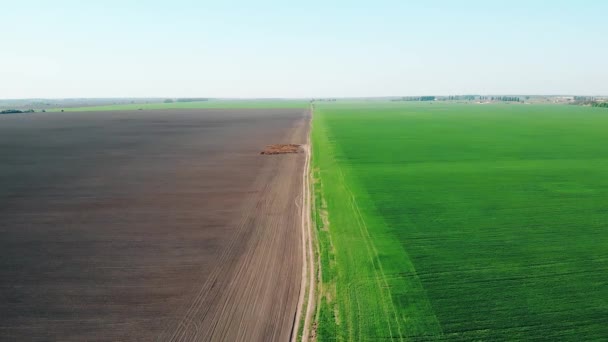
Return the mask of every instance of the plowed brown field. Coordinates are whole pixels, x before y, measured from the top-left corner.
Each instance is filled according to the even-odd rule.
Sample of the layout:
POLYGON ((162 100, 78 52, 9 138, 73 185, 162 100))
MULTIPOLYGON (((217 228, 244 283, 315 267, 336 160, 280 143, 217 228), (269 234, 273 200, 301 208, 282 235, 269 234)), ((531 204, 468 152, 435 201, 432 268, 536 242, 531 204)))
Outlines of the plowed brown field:
POLYGON ((200 340, 259 341, 288 340, 293 326, 302 277, 301 207, 302 176, 305 153, 285 154, 271 158, 259 154, 267 145, 279 142, 304 144, 309 127, 309 111, 292 109, 193 110, 35 114, 0 117, 0 341, 47 340, 88 341, 196 341, 200 340))

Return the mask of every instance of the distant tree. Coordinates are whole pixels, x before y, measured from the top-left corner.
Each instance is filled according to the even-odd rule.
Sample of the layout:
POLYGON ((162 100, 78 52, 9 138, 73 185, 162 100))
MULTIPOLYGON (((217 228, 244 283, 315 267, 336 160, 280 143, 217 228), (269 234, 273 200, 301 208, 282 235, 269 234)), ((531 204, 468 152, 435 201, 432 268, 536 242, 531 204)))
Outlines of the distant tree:
POLYGON ((166 99, 165 98, 164 103, 173 103, 174 102, 173 99, 166 99))
POLYGON ((23 111, 14 109, 6 109, 8 110, 4 110, 0 111, 0 114, 14 114, 23 113, 23 111))

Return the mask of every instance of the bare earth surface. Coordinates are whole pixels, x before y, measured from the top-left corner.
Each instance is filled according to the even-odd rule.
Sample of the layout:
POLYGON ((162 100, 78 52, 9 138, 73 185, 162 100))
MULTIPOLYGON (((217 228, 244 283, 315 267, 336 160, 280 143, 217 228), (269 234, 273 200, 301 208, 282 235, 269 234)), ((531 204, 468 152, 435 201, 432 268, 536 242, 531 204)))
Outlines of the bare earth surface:
POLYGON ((51 340, 74 341, 192 341, 203 340, 254 341, 287 341, 291 333, 301 286, 302 266, 301 209, 302 175, 306 154, 259 155, 266 145, 280 143, 305 144, 309 126, 308 110, 288 109, 193 110, 30 114, 0 117, 0 341, 38 341, 51 340))

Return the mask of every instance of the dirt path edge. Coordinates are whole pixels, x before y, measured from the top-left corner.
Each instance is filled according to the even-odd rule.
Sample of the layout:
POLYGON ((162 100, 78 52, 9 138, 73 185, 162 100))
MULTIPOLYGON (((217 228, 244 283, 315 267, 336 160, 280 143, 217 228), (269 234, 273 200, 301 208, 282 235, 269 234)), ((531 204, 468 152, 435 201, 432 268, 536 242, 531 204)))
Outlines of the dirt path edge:
POLYGON ((312 317, 315 310, 315 286, 316 282, 314 264, 313 234, 311 224, 311 208, 310 173, 311 143, 312 119, 314 107, 311 104, 310 111, 310 116, 309 131, 306 144, 302 146, 306 156, 303 174, 301 204, 302 215, 301 222, 302 246, 303 253, 302 272, 302 279, 299 299, 292 331, 291 342, 297 342, 301 323, 303 328, 301 338, 302 342, 308 341, 310 337, 310 329, 312 317), (303 312, 305 302, 307 311, 303 312))

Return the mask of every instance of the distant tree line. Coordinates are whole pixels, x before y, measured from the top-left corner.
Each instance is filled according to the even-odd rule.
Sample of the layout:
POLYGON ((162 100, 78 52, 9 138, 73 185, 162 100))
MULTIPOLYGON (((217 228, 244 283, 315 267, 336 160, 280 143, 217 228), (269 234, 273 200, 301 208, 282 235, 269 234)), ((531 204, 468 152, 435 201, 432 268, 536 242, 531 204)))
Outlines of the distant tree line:
POLYGON ((23 110, 10 109, 6 109, 8 110, 4 110, 0 111, 0 114, 10 114, 27 113, 32 113, 36 112, 32 109, 26 110, 21 111, 23 110))
POLYGON ((395 101, 434 101, 436 100, 436 96, 420 96, 414 97, 416 96, 411 96, 409 97, 404 97, 397 99, 392 100, 395 101))
POLYGON ((491 97, 491 101, 497 101, 514 102, 520 102, 520 98, 518 97, 506 96, 502 96, 500 97, 491 97))
POLYGON ((592 105, 593 107, 608 108, 608 102, 594 102, 592 105))
MULTIPOLYGON (((449 96, 438 97, 438 100, 449 101, 476 101, 474 100, 483 101, 495 101, 518 102, 522 102, 519 97, 507 96, 493 96, 471 95, 453 95, 449 96)), ((529 100, 529 96, 525 98, 529 100)))
POLYGON ((206 98, 179 98, 175 101, 180 102, 198 102, 207 101, 210 99, 206 98))
POLYGON ((175 100, 173 99, 166 99, 163 101, 164 103, 183 102, 198 102, 207 101, 210 99, 206 98, 179 98, 175 100))
POLYGON ((585 102, 591 102, 597 100, 593 97, 585 96, 574 96, 574 101, 585 102))
POLYGON ((586 96, 575 96, 573 97, 574 101, 569 104, 576 105, 586 106, 601 107, 605 107, 606 102, 602 101, 597 101, 599 100, 594 97, 586 96))
MULTIPOLYGON (((452 95, 448 96, 410 96, 393 99, 392 101, 477 101, 493 101, 516 102, 523 102, 520 97, 512 96, 492 96, 470 95, 452 95)), ((526 98, 527 99, 531 98, 528 95, 526 98)))
POLYGON ((323 98, 319 99, 312 99, 311 102, 333 102, 338 101, 334 98, 323 98))
POLYGON ((472 101, 478 98, 483 101, 483 97, 482 96, 472 95, 453 95, 447 97, 447 100, 452 101, 459 100, 472 101))

